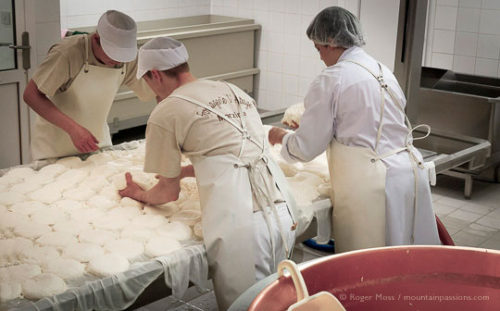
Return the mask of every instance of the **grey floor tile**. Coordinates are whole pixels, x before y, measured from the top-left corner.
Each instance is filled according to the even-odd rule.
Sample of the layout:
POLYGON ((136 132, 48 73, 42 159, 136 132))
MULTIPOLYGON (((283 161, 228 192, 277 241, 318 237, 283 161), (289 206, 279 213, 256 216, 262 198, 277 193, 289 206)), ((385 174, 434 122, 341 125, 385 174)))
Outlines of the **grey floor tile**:
POLYGON ((487 248, 491 249, 500 250, 500 240, 490 239, 480 245, 480 247, 487 248))
POLYGON ((216 302, 215 295, 213 291, 211 291, 188 302, 188 305, 193 306, 205 311, 218 311, 217 303, 216 302))

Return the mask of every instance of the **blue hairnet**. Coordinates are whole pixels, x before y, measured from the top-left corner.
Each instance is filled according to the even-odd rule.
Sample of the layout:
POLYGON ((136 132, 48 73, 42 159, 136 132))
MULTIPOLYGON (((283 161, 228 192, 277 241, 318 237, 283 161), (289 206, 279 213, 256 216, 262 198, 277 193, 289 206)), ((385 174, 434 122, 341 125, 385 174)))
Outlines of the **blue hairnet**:
POLYGON ((354 46, 361 46, 365 44, 359 20, 352 13, 345 9, 337 6, 333 6, 324 9, 319 13, 316 16, 310 24, 306 32, 308 38, 316 43, 320 44, 336 46, 347 48, 354 46))

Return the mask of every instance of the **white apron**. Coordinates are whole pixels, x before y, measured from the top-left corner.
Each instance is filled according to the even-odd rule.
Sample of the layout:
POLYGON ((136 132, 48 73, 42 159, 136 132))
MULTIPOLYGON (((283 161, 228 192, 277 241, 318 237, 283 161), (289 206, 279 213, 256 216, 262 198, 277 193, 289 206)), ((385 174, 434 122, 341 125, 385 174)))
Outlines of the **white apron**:
MULTIPOLYGON (((412 146, 411 137, 413 130, 405 114, 406 122, 409 132, 407 136, 405 145, 381 155, 376 152, 380 139, 383 126, 383 118, 385 102, 384 91, 389 94, 394 104, 398 106, 404 115, 404 110, 402 106, 384 81, 380 64, 379 65, 380 74, 376 75, 363 65, 352 60, 344 60, 356 64, 365 69, 376 78, 380 85, 381 101, 381 112, 379 126, 374 150, 365 147, 349 146, 340 143, 333 139, 327 150, 332 189, 333 213, 333 233, 335 241, 335 247, 337 253, 366 248, 386 246, 386 166, 381 160, 401 152, 408 152, 413 169, 414 183, 413 213, 410 243, 414 243, 415 224, 419 207, 417 198, 424 189, 418 186, 419 169, 426 169, 415 153, 416 149, 412 146)), ((429 236, 432 237, 432 229, 436 230, 435 220, 429 231, 429 236)), ((432 238, 427 240, 432 243, 432 238)))
MULTIPOLYGON (((88 64, 88 39, 86 35, 85 40, 86 59, 84 65, 68 89, 49 98, 59 110, 90 131, 99 141, 99 148, 112 145, 111 138, 107 121, 107 117, 116 94, 125 76, 125 64, 120 68, 101 67, 88 64)), ((70 137, 66 132, 46 120, 38 114, 31 135, 31 146, 32 156, 34 160, 79 154, 70 137)))
MULTIPOLYGON (((214 290, 220 311, 228 309, 232 302, 256 281, 254 244, 253 207, 252 192, 264 208, 263 213, 268 229, 270 229, 270 215, 276 217, 285 249, 288 258, 292 245, 287 244, 274 204, 271 200, 270 192, 275 182, 286 200, 286 191, 281 190, 287 187, 286 182, 278 176, 280 172, 275 171, 276 165, 267 165, 273 161, 269 156, 264 143, 260 143, 248 135, 243 115, 240 110, 239 97, 235 88, 228 84, 236 98, 240 114, 241 126, 237 124, 218 111, 205 104, 185 96, 177 95, 171 96, 185 100, 208 110, 230 123, 242 134, 242 143, 238 157, 231 154, 206 157, 202 156, 190 157, 196 176, 202 211, 202 228, 211 276, 214 283, 214 290), (241 158, 246 140, 259 146, 262 150, 262 154, 251 162, 244 162, 241 158), (270 171, 274 181, 268 179, 266 172, 270 171)), ((293 222, 294 218, 292 203, 287 202, 293 222)), ((275 243, 270 232, 273 258, 275 243)))

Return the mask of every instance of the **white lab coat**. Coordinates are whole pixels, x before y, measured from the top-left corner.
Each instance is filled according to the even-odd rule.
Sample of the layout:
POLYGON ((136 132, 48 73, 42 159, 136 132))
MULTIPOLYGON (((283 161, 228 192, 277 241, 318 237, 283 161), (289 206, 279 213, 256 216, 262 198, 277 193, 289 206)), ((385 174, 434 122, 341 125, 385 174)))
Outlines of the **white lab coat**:
MULTIPOLYGON (((379 125, 381 102, 380 84, 361 66, 341 60, 352 60, 363 64, 373 72, 379 72, 377 62, 362 49, 357 46, 345 50, 336 64, 324 69, 312 83, 304 101, 305 109, 298 131, 285 135, 281 155, 289 161, 309 161, 327 149, 330 142, 334 139, 347 146, 356 146, 374 149, 379 125)), ((440 244, 435 222, 428 178, 424 173, 419 174, 418 185, 421 193, 418 198, 419 203, 414 216, 413 202, 414 192, 414 179, 408 152, 403 152, 382 160, 387 169, 385 190, 386 200, 386 245, 412 244, 410 237, 414 236, 414 244, 440 244), (412 232, 414 218, 415 222, 414 232, 412 232)), ((377 150, 379 155, 404 146, 408 129, 405 124, 404 116, 393 102, 388 94, 384 94, 386 101, 382 134, 377 150)), ((382 66, 384 80, 393 91, 402 104, 406 104, 404 94, 392 72, 387 67, 382 66)))

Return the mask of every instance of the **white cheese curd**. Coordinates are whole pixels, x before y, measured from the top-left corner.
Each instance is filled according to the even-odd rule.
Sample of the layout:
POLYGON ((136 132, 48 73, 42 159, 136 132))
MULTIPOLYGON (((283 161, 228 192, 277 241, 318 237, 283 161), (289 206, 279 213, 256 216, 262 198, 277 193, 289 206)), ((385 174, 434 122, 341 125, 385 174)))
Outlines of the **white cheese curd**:
POLYGON ((79 187, 67 190, 62 194, 65 199, 69 199, 79 201, 86 201, 90 199, 91 197, 95 195, 95 191, 91 189, 82 187, 79 187))
POLYGON ((176 202, 172 201, 165 204, 155 206, 147 205, 145 206, 143 210, 145 214, 160 215, 168 217, 179 211, 180 207, 179 206, 176 202))
POLYGON ((49 208, 41 209, 34 212, 30 216, 33 221, 33 222, 41 224, 52 225, 63 222, 67 221, 69 218, 67 214, 61 209, 55 207, 51 207, 49 208))
POLYGON ((9 279, 12 282, 16 282, 21 283, 28 279, 32 278, 42 273, 41 267, 39 265, 35 264, 19 264, 17 265, 10 266, 4 269, 8 270, 7 271, 9 279))
POLYGON ((22 214, 26 216, 28 216, 35 212, 39 210, 42 210, 49 207, 47 205, 41 202, 33 201, 23 201, 25 202, 20 202, 15 204, 10 207, 10 210, 17 214, 22 214))
POLYGON ((181 222, 189 226, 193 226, 196 223, 200 221, 201 217, 201 211, 192 209, 194 210, 182 210, 170 217, 171 222, 177 221, 181 222))
POLYGON ((163 225, 155 230, 156 234, 161 237, 170 237, 175 239, 179 241, 183 241, 188 240, 192 238, 192 232, 191 228, 187 225, 181 222, 173 221, 173 222, 163 225))
POLYGON ((43 260, 46 260, 50 258, 58 258, 60 255, 56 247, 50 246, 35 246, 31 248, 26 248, 18 253, 18 257, 20 261, 24 263, 41 264, 43 260))
POLYGON ((63 165, 68 168, 73 169, 82 167, 84 164, 81 158, 80 158, 76 156, 70 156, 72 157, 67 157, 61 158, 56 161, 56 164, 60 164, 63 165))
POLYGON ((203 235, 202 226, 201 222, 197 222, 193 227, 193 231, 196 236, 201 239, 203 239, 203 235))
POLYGON ((153 229, 163 225, 167 223, 168 222, 166 218, 162 216, 158 215, 141 215, 136 217, 131 221, 131 225, 138 227, 141 227, 153 229))
POLYGON ((110 216, 106 214, 101 218, 93 219, 92 223, 96 229, 115 230, 120 230, 124 228, 128 225, 130 224, 130 219, 124 215, 110 216))
POLYGON ((57 177, 57 181, 63 181, 63 180, 73 185, 76 185, 83 181, 88 175, 88 171, 80 169, 69 169, 69 170, 65 172, 57 177))
POLYGON ((44 175, 46 176, 55 177, 59 175, 68 170, 68 168, 63 165, 55 163, 54 164, 50 164, 43 167, 38 171, 38 174, 44 175))
POLYGON ((145 254, 150 257, 156 257, 166 255, 179 249, 183 247, 180 242, 175 239, 168 237, 155 237, 148 241, 145 248, 145 254))
POLYGON ((89 272, 100 277, 104 277, 116 274, 125 271, 129 268, 129 261, 125 257, 115 254, 105 254, 105 255, 98 257, 93 258, 89 263, 87 268, 89 272))
POLYGON ((143 243, 135 240, 129 239, 120 239, 116 240, 112 240, 108 241, 104 244, 104 248, 107 252, 120 255, 130 260, 135 259, 144 253, 144 248, 143 243))
POLYGON ((83 202, 74 200, 67 199, 63 199, 58 201, 57 201, 52 204, 53 206, 62 210, 68 213, 69 213, 82 208, 85 208, 86 206, 83 202))
POLYGON ((120 200, 120 204, 119 205, 123 207, 128 206, 134 207, 142 209, 143 205, 141 202, 135 200, 128 197, 124 197, 120 200))
POLYGON ((105 210, 107 210, 115 206, 116 206, 116 202, 102 195, 94 195, 86 202, 89 207, 93 208, 97 208, 105 210))
POLYGON ((14 184, 11 188, 10 191, 19 192, 17 193, 26 194, 32 192, 40 188, 40 185, 36 183, 27 182, 23 182, 23 183, 14 184))
POLYGON ((103 256, 105 252, 103 248, 96 244, 88 243, 84 243, 76 242, 78 243, 73 243, 67 246, 63 251, 62 255, 63 257, 73 259, 78 261, 84 263, 88 262, 94 258, 97 257, 103 256))
POLYGON ((123 239, 132 239, 143 243, 147 241, 153 237, 153 230, 142 227, 127 226, 127 227, 122 230, 120 236, 123 239))
POLYGON ((106 212, 107 215, 111 217, 121 217, 123 216, 130 220, 131 220, 143 214, 143 211, 139 208, 131 206, 115 206, 117 207, 111 209, 106 212))
POLYGON ((36 172, 36 171, 31 168, 27 167, 17 167, 11 169, 3 175, 0 179, 1 180, 5 179, 6 180, 12 181, 12 183, 17 183, 30 177, 37 173, 36 172))
POLYGON ((111 231, 96 229, 91 229, 82 232, 78 235, 79 241, 83 243, 90 243, 100 245, 104 245, 107 241, 116 239, 118 235, 117 233, 111 231))
POLYGON ((57 232, 62 232, 70 234, 76 236, 80 234, 81 232, 92 229, 92 226, 88 223, 81 221, 72 220, 68 220, 63 222, 59 222, 53 225, 53 230, 57 232))
POLYGON ((62 279, 56 275, 49 273, 42 273, 22 283, 22 292, 24 297, 28 299, 37 300, 45 297, 52 296, 59 294, 65 291, 67 288, 66 284, 63 279, 62 279))
POLYGON ((50 184, 49 184, 33 192, 32 192, 28 195, 31 200, 40 202, 48 204, 52 203, 60 199, 61 197, 61 192, 56 189, 51 187, 50 184))
POLYGON ((70 216, 72 220, 88 223, 92 222, 94 220, 104 217, 105 213, 106 212, 97 208, 82 208, 71 212, 70 216))
POLYGON ((4 302, 21 297, 22 290, 21 285, 20 283, 8 282, 4 282, 0 281, 0 303, 4 302))
POLYGON ((96 176, 94 177, 90 177, 81 182, 80 185, 82 187, 86 187, 91 189, 97 192, 101 191, 104 187, 111 186, 111 185, 104 176, 96 176))
POLYGON ((7 206, 15 204, 21 202, 26 201, 26 198, 24 194, 17 192, 9 191, 11 192, 4 192, 0 193, 0 204, 6 205, 7 206))
POLYGON ((42 265, 44 273, 51 273, 56 275, 60 277, 65 280, 74 279, 83 276, 85 270, 85 266, 79 262, 73 259, 66 258, 62 258, 58 257, 58 258, 49 259, 42 262, 42 265))
POLYGON ((68 245, 77 241, 76 237, 72 235, 65 232, 50 232, 41 236, 40 238, 36 239, 36 243, 43 246, 52 246, 57 247, 62 249, 66 247, 68 245))
POLYGON ((46 224, 39 223, 33 222, 28 222, 17 225, 15 228, 14 226, 13 232, 18 236, 30 239, 35 239, 47 233, 52 231, 51 227, 46 224))

